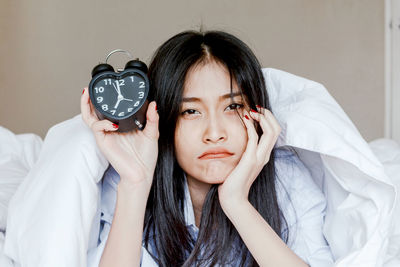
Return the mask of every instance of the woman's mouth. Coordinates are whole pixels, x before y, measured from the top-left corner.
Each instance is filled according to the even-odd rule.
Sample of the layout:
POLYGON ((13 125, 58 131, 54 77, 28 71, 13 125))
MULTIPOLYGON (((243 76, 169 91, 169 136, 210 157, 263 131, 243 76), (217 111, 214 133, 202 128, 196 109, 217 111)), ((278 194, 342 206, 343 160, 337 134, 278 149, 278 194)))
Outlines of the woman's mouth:
POLYGON ((203 160, 210 159, 217 159, 229 157, 235 154, 223 148, 217 148, 215 149, 210 149, 206 151, 200 156, 198 158, 203 160))

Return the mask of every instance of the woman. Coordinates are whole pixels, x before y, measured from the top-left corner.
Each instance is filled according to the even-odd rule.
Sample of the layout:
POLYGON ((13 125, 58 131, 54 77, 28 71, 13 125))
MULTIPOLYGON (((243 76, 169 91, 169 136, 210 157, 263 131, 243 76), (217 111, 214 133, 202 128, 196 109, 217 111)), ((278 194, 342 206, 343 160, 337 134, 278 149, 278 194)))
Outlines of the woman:
POLYGON ((276 150, 274 146, 281 130, 271 111, 261 67, 253 53, 242 41, 227 33, 214 31, 205 33, 190 31, 174 35, 156 51, 149 68, 150 91, 145 130, 126 133, 114 133, 118 126, 107 120, 99 121, 94 113, 85 89, 81 99, 82 116, 86 124, 92 129, 99 147, 111 164, 103 177, 102 210, 102 226, 98 250, 89 252, 89 264, 101 258, 99 266, 147 266, 152 263, 161 266, 298 266, 332 264, 331 254, 322 233, 325 204, 323 196, 295 154, 289 150, 276 150))

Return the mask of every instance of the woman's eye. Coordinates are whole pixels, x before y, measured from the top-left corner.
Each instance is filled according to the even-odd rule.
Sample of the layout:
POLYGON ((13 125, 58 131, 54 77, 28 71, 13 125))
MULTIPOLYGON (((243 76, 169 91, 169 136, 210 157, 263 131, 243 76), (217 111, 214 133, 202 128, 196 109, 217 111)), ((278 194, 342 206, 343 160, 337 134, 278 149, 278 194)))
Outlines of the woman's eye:
POLYGON ((181 113, 182 115, 191 114, 196 114, 196 111, 198 114, 198 111, 197 111, 193 109, 188 109, 186 110, 181 113))
POLYGON ((242 104, 236 103, 232 103, 234 104, 231 104, 225 109, 229 110, 233 110, 242 108, 244 105, 242 104))

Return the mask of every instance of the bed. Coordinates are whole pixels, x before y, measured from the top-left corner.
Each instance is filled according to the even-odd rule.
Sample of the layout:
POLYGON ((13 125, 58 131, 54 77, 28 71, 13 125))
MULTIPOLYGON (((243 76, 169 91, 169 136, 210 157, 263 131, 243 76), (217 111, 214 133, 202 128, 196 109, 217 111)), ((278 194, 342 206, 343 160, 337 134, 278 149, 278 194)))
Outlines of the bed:
MULTIPOLYGON (((290 146, 297 151, 302 161, 311 173, 315 182, 325 195, 328 203, 323 232, 335 258, 335 266, 387 266, 400 266, 400 212, 397 197, 400 181, 400 146, 392 139, 378 139, 368 143, 363 139, 355 126, 322 84, 276 69, 266 67, 263 71, 273 111, 282 129, 275 147, 290 146)), ((99 183, 108 163, 97 147, 91 132, 79 115, 51 127, 43 140, 35 134, 16 134, 0 126, 0 266, 86 266, 87 251, 95 245, 89 241, 90 231, 95 231, 98 220, 97 207, 99 203, 99 183)))

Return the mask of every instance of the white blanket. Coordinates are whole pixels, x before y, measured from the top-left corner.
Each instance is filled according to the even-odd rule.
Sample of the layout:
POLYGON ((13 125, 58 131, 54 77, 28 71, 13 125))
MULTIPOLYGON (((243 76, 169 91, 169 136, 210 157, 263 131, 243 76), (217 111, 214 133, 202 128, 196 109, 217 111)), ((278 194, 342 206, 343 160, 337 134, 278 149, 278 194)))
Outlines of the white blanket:
POLYGON ((9 201, 19 185, 26 176, 38 158, 43 142, 39 136, 32 134, 22 134, 16 135, 7 129, 0 126, 0 266, 2 267, 13 266, 11 259, 2 254, 4 241, 4 232, 6 228, 7 214, 7 209, 9 201))
MULTIPOLYGON (((316 182, 325 193, 328 203, 324 233, 335 258, 335 266, 383 266, 387 255, 389 238, 392 230, 392 219, 397 190, 385 173, 383 167, 345 113, 321 84, 276 69, 263 69, 273 111, 282 127, 282 131, 276 146, 294 146, 299 153, 300 157, 312 174, 316 182)), ((23 266, 86 266, 86 251, 96 244, 88 244, 89 235, 97 220, 95 214, 99 199, 98 184, 108 164, 96 145, 92 134, 79 115, 52 127, 46 136, 39 157, 10 201, 4 250, 5 255, 23 266)))
MULTIPOLYGON (((400 145, 393 140, 385 139, 378 139, 369 143, 372 150, 384 166, 386 174, 391 178, 397 189, 398 193, 400 189, 400 145)), ((395 211, 394 216, 392 222, 393 228, 390 232, 389 245, 388 252, 385 258, 385 267, 396 267, 400 266, 400 203, 398 199, 395 204, 395 211)))

